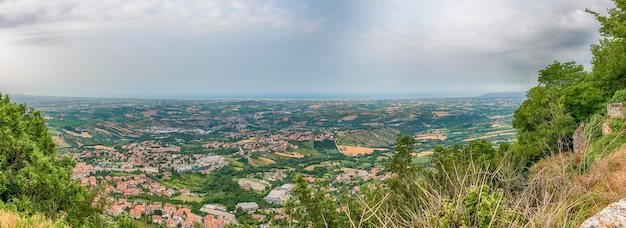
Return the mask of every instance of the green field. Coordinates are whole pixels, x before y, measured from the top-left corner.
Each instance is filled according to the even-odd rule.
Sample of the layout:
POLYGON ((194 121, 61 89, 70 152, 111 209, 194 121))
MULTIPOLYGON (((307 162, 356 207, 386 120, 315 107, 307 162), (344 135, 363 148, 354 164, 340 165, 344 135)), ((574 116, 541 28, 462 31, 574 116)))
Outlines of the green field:
POLYGON ((169 188, 176 189, 187 189, 193 192, 201 191, 203 188, 209 177, 205 174, 194 172, 186 172, 182 173, 173 173, 171 177, 163 177, 158 179, 158 182, 164 185, 169 188))

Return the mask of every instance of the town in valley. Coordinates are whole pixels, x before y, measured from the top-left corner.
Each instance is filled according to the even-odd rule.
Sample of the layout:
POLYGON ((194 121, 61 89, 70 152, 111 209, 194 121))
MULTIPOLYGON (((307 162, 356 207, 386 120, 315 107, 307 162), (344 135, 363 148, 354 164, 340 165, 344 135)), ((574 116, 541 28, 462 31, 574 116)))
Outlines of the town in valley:
POLYGON ((283 207, 290 199, 295 175, 302 175, 306 181, 317 184, 330 194, 353 194, 368 184, 390 178, 383 166, 391 155, 398 135, 410 135, 418 141, 414 162, 425 163, 436 146, 450 146, 485 139, 495 145, 514 140, 516 132, 511 125, 513 112, 524 99, 524 94, 492 94, 478 97, 448 98, 371 100, 366 99, 342 100, 274 100, 270 99, 210 100, 171 100, 84 98, 15 96, 14 100, 35 108, 40 111, 62 156, 71 156, 76 163, 73 177, 83 185, 99 189, 98 199, 106 204, 104 213, 113 217, 125 214, 143 224, 188 227, 200 224, 204 227, 223 227, 228 225, 245 224, 264 226, 285 223, 290 217, 283 207))

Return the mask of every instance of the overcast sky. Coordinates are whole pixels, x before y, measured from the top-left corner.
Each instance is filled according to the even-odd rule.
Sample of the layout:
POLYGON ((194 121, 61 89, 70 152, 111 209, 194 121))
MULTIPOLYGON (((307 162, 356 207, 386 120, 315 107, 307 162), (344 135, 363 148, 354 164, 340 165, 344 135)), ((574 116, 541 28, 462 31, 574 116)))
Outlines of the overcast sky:
POLYGON ((385 1, 329 0, 252 0, 248 1, 222 0, 0 0, 0 93, 63 96, 176 98, 245 97, 409 97, 419 95, 469 96, 492 92, 516 92, 525 91, 536 84, 537 71, 553 61, 576 61, 589 67, 591 56, 588 48, 598 40, 598 23, 584 11, 586 7, 603 13, 614 6, 610 0, 392 0, 385 1))

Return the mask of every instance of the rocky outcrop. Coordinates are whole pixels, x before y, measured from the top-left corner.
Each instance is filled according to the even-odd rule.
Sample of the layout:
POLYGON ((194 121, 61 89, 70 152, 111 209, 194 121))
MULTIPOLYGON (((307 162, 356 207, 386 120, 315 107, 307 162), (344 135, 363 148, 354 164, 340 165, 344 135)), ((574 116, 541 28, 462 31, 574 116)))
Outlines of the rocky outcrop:
POLYGON ((607 116, 610 118, 619 118, 623 119, 626 118, 626 102, 621 102, 623 103, 612 103, 607 105, 607 116))
POLYGON ((612 133, 613 131, 612 127, 608 124, 606 120, 602 123, 602 135, 606 135, 612 133))
POLYGON ((574 133, 573 136, 573 149, 575 153, 581 153, 585 151, 586 151, 588 144, 589 146, 589 141, 586 136, 585 138, 584 132, 587 125, 585 123, 581 123, 574 133))
POLYGON ((621 102, 623 103, 612 103, 607 105, 607 119, 605 119, 602 125, 602 134, 604 135, 609 134, 613 132, 613 129, 609 123, 614 119, 626 119, 626 102, 621 102))
POLYGON ((583 228, 593 228, 616 227, 626 227, 626 198, 611 204, 595 215, 583 222, 580 227, 583 228))

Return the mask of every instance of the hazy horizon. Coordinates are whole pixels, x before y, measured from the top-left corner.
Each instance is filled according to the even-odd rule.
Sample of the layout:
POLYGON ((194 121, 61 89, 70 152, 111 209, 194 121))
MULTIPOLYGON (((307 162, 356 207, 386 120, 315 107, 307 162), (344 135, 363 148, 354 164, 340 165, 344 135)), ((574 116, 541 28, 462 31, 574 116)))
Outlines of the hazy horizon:
POLYGON ((382 95, 378 94, 238 94, 240 95, 233 94, 213 95, 215 96, 205 95, 189 96, 185 97, 177 96, 160 96, 162 97, 146 96, 143 97, 139 96, 70 96, 46 95, 38 95, 14 93, 15 94, 4 93, 0 92, 3 95, 8 94, 12 99, 26 97, 70 98, 103 99, 142 99, 165 100, 367 100, 420 99, 435 99, 477 97, 494 94, 500 94, 507 97, 512 95, 521 96, 526 92, 499 92, 479 94, 448 94, 444 93, 416 94, 386 94, 382 95))

